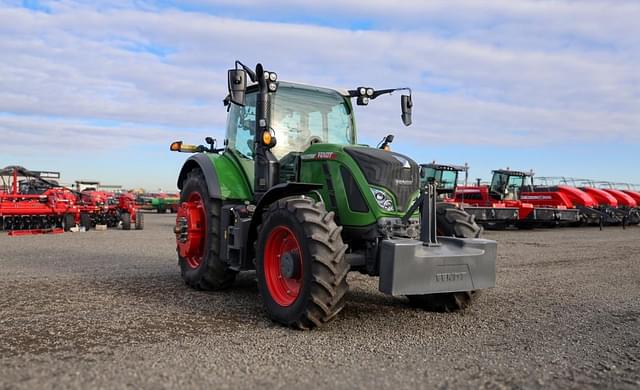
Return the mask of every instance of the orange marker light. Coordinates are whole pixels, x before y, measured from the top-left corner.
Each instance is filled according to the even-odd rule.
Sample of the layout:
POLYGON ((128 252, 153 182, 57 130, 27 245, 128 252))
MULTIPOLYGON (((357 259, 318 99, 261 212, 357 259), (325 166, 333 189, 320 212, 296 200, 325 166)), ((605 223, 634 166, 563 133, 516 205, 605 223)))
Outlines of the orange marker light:
POLYGON ((182 141, 176 141, 171 143, 170 148, 171 151, 178 151, 178 153, 181 149, 182 143, 182 141))
POLYGON ((268 131, 264 131, 262 135, 262 140, 264 145, 270 145, 272 141, 272 136, 270 132, 268 131))
POLYGON ((384 146, 384 151, 389 151, 392 149, 387 145, 384 146))

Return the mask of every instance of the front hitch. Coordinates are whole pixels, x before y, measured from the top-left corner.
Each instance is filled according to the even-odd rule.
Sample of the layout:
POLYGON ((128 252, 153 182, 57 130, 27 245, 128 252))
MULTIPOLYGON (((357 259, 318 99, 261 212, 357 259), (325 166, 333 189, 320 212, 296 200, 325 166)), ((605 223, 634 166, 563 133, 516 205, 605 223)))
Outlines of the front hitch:
POLYGON ((420 210, 420 241, 422 241, 424 246, 439 246, 437 235, 436 203, 437 197, 436 186, 432 181, 420 190, 420 195, 415 201, 402 218, 402 223, 406 225, 410 219, 417 210, 420 210))
POLYGON ((428 184, 403 218, 406 222, 419 208, 421 215, 421 225, 420 240, 401 238, 382 240, 380 246, 380 267, 379 290, 384 293, 392 295, 415 295, 471 291, 495 287, 497 247, 496 241, 477 238, 437 237, 436 208, 436 188, 434 184, 428 184))

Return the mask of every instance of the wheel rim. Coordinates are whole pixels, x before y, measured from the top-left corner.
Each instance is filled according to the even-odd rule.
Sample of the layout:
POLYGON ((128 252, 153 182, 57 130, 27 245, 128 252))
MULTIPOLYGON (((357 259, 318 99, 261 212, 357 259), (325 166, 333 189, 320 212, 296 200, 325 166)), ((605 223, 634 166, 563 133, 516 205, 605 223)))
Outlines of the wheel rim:
POLYGON ((186 263, 189 267, 194 269, 199 267, 202 263, 205 254, 204 245, 206 234, 206 211, 202 197, 199 193, 193 192, 188 196, 186 201, 181 203, 177 214, 175 231, 179 255, 185 259, 186 263))
POLYGON ((302 251, 299 243, 292 230, 284 226, 278 226, 270 232, 266 242, 264 253, 264 271, 266 283, 269 293, 275 302, 282 306, 289 306, 295 302, 301 292, 303 270, 302 265, 302 251))

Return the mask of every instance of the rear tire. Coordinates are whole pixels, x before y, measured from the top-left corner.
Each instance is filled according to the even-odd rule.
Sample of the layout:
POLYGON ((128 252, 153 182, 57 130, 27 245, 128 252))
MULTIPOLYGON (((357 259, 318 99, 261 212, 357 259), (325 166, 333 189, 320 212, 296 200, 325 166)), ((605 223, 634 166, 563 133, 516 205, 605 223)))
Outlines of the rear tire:
POLYGON ((346 278, 349 270, 349 264, 344 256, 348 246, 343 243, 341 235, 342 228, 334 222, 334 212, 327 212, 322 203, 303 197, 280 199, 271 205, 259 230, 257 249, 256 273, 260 293, 267 312, 271 319, 284 325, 299 329, 310 329, 321 326, 330 321, 343 309, 348 286, 346 278), (283 262, 289 259, 289 267, 283 262))
POLYGON ((128 213, 122 213, 121 215, 122 229, 125 230, 130 230, 131 228, 131 215, 128 213))
POLYGON ((202 290, 218 290, 225 289, 231 286, 235 280, 238 271, 232 270, 223 262, 219 259, 220 243, 220 224, 221 200, 210 198, 205 178, 200 169, 194 169, 187 174, 181 193, 180 202, 186 202, 195 192, 203 202, 206 222, 202 259, 196 263, 178 255, 178 261, 181 271, 181 275, 186 284, 195 289, 202 290))
POLYGON ((80 216, 80 226, 85 228, 85 231, 89 231, 90 230, 92 226, 91 219, 90 215, 87 213, 81 213, 80 216))
MULTIPOLYGON (((451 236, 459 238, 479 238, 483 230, 475 221, 475 217, 453 204, 441 203, 437 203, 437 222, 438 234, 442 236, 451 236)), ((414 295, 407 296, 411 306, 429 311, 442 312, 450 312, 462 310, 468 307, 479 294, 479 291, 467 291, 465 292, 441 293, 432 294, 414 295)))
POLYGON ((138 210, 136 213, 135 224, 135 229, 138 230, 143 230, 144 228, 144 214, 142 213, 138 210))
POLYGON ((62 227, 65 232, 69 232, 71 228, 76 226, 75 217, 73 214, 68 213, 64 215, 62 219, 62 227))
POLYGON ((475 221, 475 217, 453 204, 445 203, 437 203, 436 208, 438 235, 445 236, 451 236, 461 238, 479 238, 483 230, 475 221))

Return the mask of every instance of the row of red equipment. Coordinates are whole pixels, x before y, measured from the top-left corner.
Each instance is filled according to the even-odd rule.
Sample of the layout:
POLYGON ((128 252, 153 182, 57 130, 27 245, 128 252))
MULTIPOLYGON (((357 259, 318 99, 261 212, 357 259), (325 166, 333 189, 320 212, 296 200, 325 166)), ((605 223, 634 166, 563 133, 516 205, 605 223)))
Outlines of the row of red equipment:
POLYGON ((121 226, 124 230, 137 229, 144 229, 143 214, 138 212, 133 194, 127 193, 116 195, 112 193, 94 190, 75 191, 59 185, 54 179, 61 177, 58 172, 30 171, 20 166, 10 166, 0 170, 0 178, 2 182, 0 189, 0 230, 8 231, 10 235, 16 235, 63 232, 77 226, 88 230, 98 225, 105 225, 111 228, 121 226))
POLYGON ((439 191, 445 198, 446 202, 461 204, 470 214, 474 215, 477 222, 489 228, 502 228, 510 226, 525 228, 544 226, 621 225, 621 226, 640 224, 640 191, 628 184, 615 186, 611 183, 558 177, 534 177, 533 172, 516 171, 508 169, 493 171, 491 184, 482 184, 457 186, 458 172, 468 172, 468 167, 437 164, 422 164, 423 179, 432 179, 438 183, 439 191))

